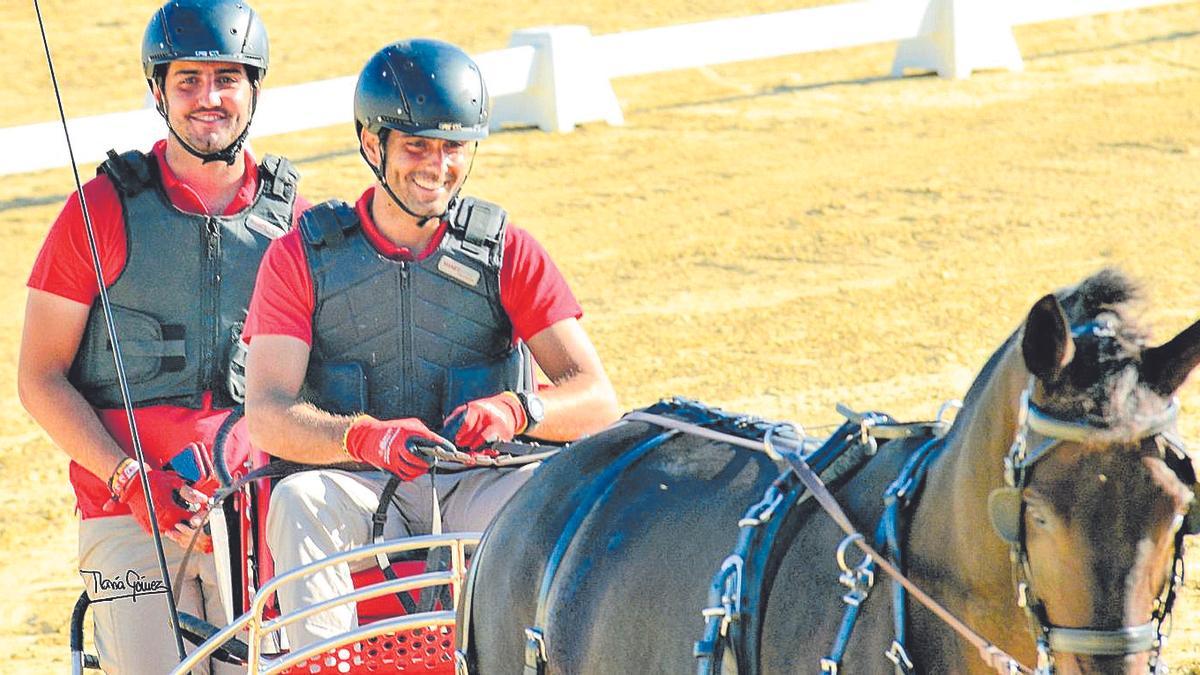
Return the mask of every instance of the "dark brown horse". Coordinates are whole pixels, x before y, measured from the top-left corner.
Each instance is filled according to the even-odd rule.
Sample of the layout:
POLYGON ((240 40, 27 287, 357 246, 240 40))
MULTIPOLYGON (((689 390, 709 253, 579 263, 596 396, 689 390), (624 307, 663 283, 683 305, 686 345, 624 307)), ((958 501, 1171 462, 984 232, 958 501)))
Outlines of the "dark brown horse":
MULTIPOLYGON (((1024 664, 1058 672, 1145 673, 1158 657, 1159 622, 1168 609, 1196 475, 1174 436, 1174 394, 1200 359, 1200 322, 1155 348, 1129 315, 1136 289, 1117 272, 1104 271, 1067 290, 1039 299, 1023 324, 993 355, 968 392, 953 426, 943 438, 894 440, 845 472, 823 474, 856 527, 872 541, 884 509, 882 494, 908 464, 924 466, 906 495, 911 506, 899 521, 890 554, 902 552, 904 570, 914 582, 977 633, 1024 664), (1017 605, 1018 587, 1028 609, 1017 605)), ((779 673, 820 672, 820 660, 833 654, 846 608, 834 553, 845 534, 809 500, 768 514, 775 528, 756 578, 747 577, 752 557, 739 555, 739 521, 751 507, 788 488, 786 465, 742 445, 644 421, 628 421, 584 441, 547 463, 492 524, 475 559, 459 637, 466 640, 465 663, 472 673, 680 673, 698 670, 694 649, 708 657, 700 672, 779 673), (721 609, 709 600, 710 582, 721 565, 738 572, 721 609), (693 646, 724 615, 715 651, 693 646)), ((881 574, 861 608, 845 651, 832 660, 848 673, 892 673, 897 632, 916 673, 989 673, 977 650, 909 596, 897 623, 891 585, 881 574)), ((761 434, 761 425, 735 421, 732 427, 761 434)))

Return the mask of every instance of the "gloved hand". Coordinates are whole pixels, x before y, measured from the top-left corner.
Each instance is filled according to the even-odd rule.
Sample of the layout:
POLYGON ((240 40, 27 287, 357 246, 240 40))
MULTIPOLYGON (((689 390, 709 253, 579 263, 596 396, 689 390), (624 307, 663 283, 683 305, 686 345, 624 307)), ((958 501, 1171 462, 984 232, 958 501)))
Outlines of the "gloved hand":
POLYGON ((427 472, 429 468, 429 462, 421 456, 410 451, 407 446, 410 439, 418 438, 439 444, 448 444, 448 442, 427 428, 423 422, 415 418, 381 420, 365 415, 355 420, 347 430, 343 442, 346 451, 355 460, 367 463, 392 473, 404 480, 411 480, 427 472))
MULTIPOLYGON (((147 477, 150 487, 150 494, 155 510, 159 532, 165 534, 174 533, 178 524, 188 521, 194 513, 183 507, 177 499, 177 492, 187 488, 187 483, 176 472, 165 470, 148 470, 147 477)), ((118 470, 122 475, 114 477, 111 486, 113 490, 113 499, 105 504, 104 511, 109 512, 116 510, 117 504, 123 504, 129 507, 135 519, 148 535, 152 532, 150 519, 141 479, 137 471, 137 463, 133 461, 132 465, 125 463, 118 470)))
POLYGON ((496 395, 472 401, 458 407, 443 422, 444 432, 448 435, 453 433, 456 445, 472 450, 479 450, 484 444, 502 441, 511 441, 514 436, 524 431, 527 426, 527 419, 525 411, 520 401, 514 393, 506 391, 496 395))

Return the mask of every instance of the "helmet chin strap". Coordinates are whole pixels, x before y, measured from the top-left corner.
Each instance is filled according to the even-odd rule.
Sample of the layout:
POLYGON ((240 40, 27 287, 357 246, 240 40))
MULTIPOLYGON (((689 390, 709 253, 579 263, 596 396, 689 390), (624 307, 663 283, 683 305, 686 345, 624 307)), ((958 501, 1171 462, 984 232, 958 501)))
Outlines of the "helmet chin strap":
MULTIPOLYGON (((189 154, 200 159, 205 163, 222 161, 229 165, 233 165, 239 156, 243 145, 247 137, 256 110, 259 86, 256 81, 253 86, 252 103, 249 116, 243 130, 235 140, 227 147, 217 152, 205 153, 194 148, 174 129, 169 119, 165 94, 161 94, 161 100, 156 104, 156 109, 163 118, 169 132, 189 154)), ((160 79, 159 84, 160 93, 164 89, 160 79)))
POLYGON ((429 216, 416 213, 405 204, 392 189, 386 179, 387 144, 386 142, 389 129, 383 128, 378 135, 380 139, 380 166, 376 167, 367 157, 365 151, 360 142, 360 153, 392 201, 406 213, 416 219, 418 228, 422 228, 431 221, 440 222, 453 207, 472 169, 475 155, 472 154, 471 163, 465 176, 459 187, 448 202, 446 210, 439 214, 429 216))

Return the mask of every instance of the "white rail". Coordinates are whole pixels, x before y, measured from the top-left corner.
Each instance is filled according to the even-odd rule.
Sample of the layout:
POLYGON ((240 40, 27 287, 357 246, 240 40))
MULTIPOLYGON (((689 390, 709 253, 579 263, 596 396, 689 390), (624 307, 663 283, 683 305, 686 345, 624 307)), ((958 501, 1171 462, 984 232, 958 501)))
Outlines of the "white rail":
MULTIPOLYGON (((889 42, 899 43, 891 74, 899 76, 910 70, 935 71, 944 77, 965 77, 982 68, 1020 69, 1023 64, 1010 27, 1073 17, 1197 1, 1191 0, 894 0, 863 0, 806 9, 594 36, 583 26, 555 26, 515 31, 509 48, 477 55, 493 98, 493 126, 536 126, 547 131, 569 131, 577 124, 600 120, 619 125, 624 119, 610 83, 613 78, 889 42)), ((351 122, 354 76, 264 90, 250 137, 272 135, 351 122)), ((151 109, 71 119, 69 126, 77 160, 84 163, 102 160, 107 149, 147 148, 166 133, 163 123, 151 109)), ((65 166, 69 159, 58 121, 0 129, 0 175, 65 166)))
POLYGON ((279 632, 284 626, 331 607, 399 592, 449 585, 455 607, 466 577, 466 549, 478 546, 482 533, 467 532, 445 535, 425 535, 387 541, 337 554, 295 569, 281 572, 259 589, 249 610, 212 636, 188 655, 169 675, 186 675, 203 663, 223 644, 245 632, 249 651, 248 675, 271 675, 332 649, 386 633, 426 627, 454 625, 454 609, 416 613, 355 628, 344 634, 280 655, 262 655, 260 649, 267 634, 279 632), (382 581, 309 607, 300 608, 271 620, 265 618, 264 611, 269 601, 280 586, 300 582, 313 573, 337 565, 373 559, 378 556, 405 551, 429 550, 447 547, 451 552, 450 570, 443 572, 432 572, 399 579, 382 581))

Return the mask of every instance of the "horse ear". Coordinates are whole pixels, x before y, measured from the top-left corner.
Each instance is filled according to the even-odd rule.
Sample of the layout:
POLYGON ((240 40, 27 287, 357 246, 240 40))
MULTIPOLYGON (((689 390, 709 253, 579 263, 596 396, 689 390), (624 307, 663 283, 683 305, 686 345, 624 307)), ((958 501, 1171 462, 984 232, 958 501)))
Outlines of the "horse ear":
POLYGON ((1026 366, 1030 372, 1040 380, 1053 381, 1070 362, 1074 355, 1074 343, 1066 317, 1058 301, 1052 294, 1048 294, 1034 304, 1025 322, 1022 344, 1022 353, 1026 366))
POLYGON ((1185 381, 1190 373, 1200 362, 1200 321, 1197 321, 1166 343, 1146 350, 1142 353, 1142 379, 1155 392, 1165 396, 1173 394, 1185 381))

